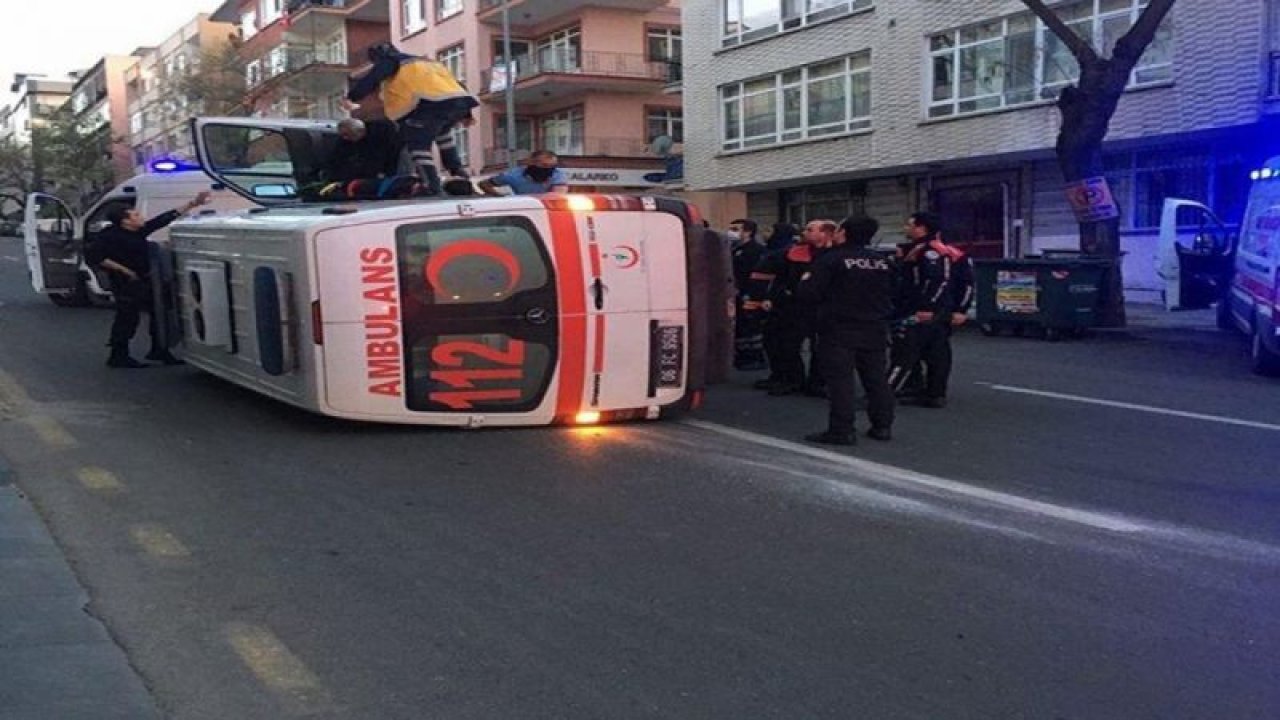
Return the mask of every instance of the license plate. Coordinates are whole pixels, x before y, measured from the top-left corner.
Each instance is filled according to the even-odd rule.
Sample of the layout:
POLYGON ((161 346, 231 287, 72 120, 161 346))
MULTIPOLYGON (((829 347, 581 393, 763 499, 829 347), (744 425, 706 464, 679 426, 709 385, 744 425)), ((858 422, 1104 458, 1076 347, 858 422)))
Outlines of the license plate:
POLYGON ((651 371, 653 375, 654 385, 658 388, 675 388, 683 385, 684 336, 684 327, 659 325, 654 328, 651 353, 651 371))

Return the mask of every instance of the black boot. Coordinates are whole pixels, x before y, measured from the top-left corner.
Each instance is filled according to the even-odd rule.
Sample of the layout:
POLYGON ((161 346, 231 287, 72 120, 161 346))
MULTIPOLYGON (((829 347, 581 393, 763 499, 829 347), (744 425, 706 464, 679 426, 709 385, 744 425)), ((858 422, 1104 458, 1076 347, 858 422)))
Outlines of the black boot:
POLYGON ((147 365, 134 359, 129 355, 127 346, 112 346, 111 353, 106 363, 108 367, 119 369, 139 369, 148 367, 147 365))

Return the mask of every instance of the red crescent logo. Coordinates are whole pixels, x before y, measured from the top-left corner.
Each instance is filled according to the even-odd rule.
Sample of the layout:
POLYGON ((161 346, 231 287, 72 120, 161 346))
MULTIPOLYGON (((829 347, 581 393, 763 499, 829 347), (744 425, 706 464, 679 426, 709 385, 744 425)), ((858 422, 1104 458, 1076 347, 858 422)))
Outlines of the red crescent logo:
POLYGON ((625 245, 621 245, 616 248, 613 257, 617 262, 620 269, 628 269, 637 265, 640 260, 640 253, 633 247, 625 245))
POLYGON ((507 285, 502 294, 510 293, 517 285, 521 276, 519 261, 506 249, 486 240, 463 240, 449 245, 442 249, 432 253, 424 269, 427 281, 435 291, 448 292, 440 276, 449 263, 466 256, 481 256, 497 262, 507 271, 507 285))

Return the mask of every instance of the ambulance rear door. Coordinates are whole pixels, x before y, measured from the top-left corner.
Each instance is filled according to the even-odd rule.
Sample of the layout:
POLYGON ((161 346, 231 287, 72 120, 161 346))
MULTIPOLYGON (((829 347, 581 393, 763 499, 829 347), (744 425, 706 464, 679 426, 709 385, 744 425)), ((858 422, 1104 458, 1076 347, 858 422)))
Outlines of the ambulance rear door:
POLYGON ((688 298, 684 253, 684 227, 678 216, 654 211, 601 209, 574 211, 578 234, 584 248, 587 333, 585 408, 602 411, 647 408, 675 402, 683 395, 687 368, 688 298))
POLYGON ((531 201, 513 200, 508 208, 461 213, 456 209, 470 204, 438 201, 414 205, 414 217, 361 224, 355 212, 349 225, 319 232, 314 241, 323 327, 326 403, 337 413, 371 419, 394 417, 427 423, 479 426, 486 424, 547 424, 556 416, 560 396, 555 387, 561 323, 556 270, 547 242, 551 234, 545 211, 531 201))

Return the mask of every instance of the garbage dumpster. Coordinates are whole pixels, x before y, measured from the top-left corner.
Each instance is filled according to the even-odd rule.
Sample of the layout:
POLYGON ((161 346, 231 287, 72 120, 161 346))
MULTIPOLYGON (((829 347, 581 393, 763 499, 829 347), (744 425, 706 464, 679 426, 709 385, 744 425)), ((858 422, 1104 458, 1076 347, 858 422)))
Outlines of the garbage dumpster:
POLYGON ((1041 257, 1019 259, 975 260, 977 304, 976 322, 985 335, 995 335, 1007 329, 1021 336, 1029 329, 1041 332, 1047 340, 1056 341, 1064 335, 1078 335, 1095 324, 1097 306, 1104 272, 1111 264, 1106 260, 1071 257, 1041 257))

